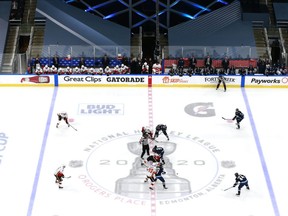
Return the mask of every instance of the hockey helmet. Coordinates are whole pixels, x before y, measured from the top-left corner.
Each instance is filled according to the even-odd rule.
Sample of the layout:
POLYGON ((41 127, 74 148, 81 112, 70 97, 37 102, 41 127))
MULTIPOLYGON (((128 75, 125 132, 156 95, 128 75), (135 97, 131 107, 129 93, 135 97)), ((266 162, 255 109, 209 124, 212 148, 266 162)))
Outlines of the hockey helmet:
POLYGON ((237 173, 233 174, 237 177, 240 175, 237 173))
POLYGON ((158 145, 155 145, 152 150, 152 152, 156 152, 157 146, 158 145))
POLYGON ((158 155, 154 155, 154 159, 157 161, 161 161, 160 160, 161 157, 158 155))

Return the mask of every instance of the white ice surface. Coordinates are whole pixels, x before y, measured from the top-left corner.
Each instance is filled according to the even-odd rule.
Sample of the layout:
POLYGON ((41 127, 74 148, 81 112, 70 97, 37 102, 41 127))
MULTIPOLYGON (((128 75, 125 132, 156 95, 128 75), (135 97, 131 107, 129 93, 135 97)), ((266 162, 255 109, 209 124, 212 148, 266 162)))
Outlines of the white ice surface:
MULTIPOLYGON (((287 97, 288 93, 286 89, 246 89, 247 103, 241 89, 229 89, 225 93, 221 90, 193 88, 153 88, 152 95, 153 117, 148 111, 148 90, 144 88, 59 88, 53 103, 53 88, 1 88, 0 133, 4 133, 8 138, 0 142, 5 148, 0 151, 0 190, 1 216, 87 216, 124 214, 128 216, 167 215, 177 215, 181 209, 181 215, 216 216, 288 216, 288 209, 285 198, 288 191, 287 181, 288 175, 285 170, 288 159, 286 155, 286 125, 288 118, 286 114, 288 107, 287 97), (192 192, 188 195, 177 197, 170 195, 165 199, 141 199, 132 198, 115 193, 116 180, 130 178, 134 162, 138 156, 129 151, 126 143, 131 143, 138 148, 139 132, 142 126, 148 126, 150 118, 154 126, 160 123, 167 124, 171 143, 176 143, 176 148, 168 157, 178 178, 189 180, 192 192), (84 104, 116 104, 123 109, 121 114, 112 115, 104 114, 87 115, 79 113, 79 107, 84 104), (183 111, 187 105, 200 102, 211 104, 208 108, 215 111, 215 117, 200 117, 206 110, 199 110, 199 116, 192 116, 183 111), (242 189, 241 197, 234 196, 238 189, 222 190, 233 185, 235 172, 244 173, 248 178, 251 190, 242 189), (59 190, 54 181, 53 173, 60 164, 67 164, 66 175, 72 177, 63 181, 64 190, 59 190), (235 124, 224 121, 221 117, 232 118, 236 107, 244 112, 245 118, 241 123, 241 129, 236 131, 235 124), (56 128, 57 118, 56 113, 63 110, 67 111, 72 124, 78 131, 68 128, 62 121, 59 129, 56 128), (82 167, 74 168, 69 166, 70 160, 78 160, 84 162, 82 167), (232 161, 236 167, 226 168, 222 166, 222 161, 232 161), (151 201, 156 203, 156 208, 151 207, 151 201), (271 199, 271 195, 275 194, 276 202, 271 199), (255 133, 259 138, 259 146, 255 137, 255 133), (263 157, 259 157, 259 151, 263 152, 263 157), (216 179, 222 179, 214 186, 216 179), (51 119, 48 118, 51 110, 51 119)), ((170 178, 166 176, 168 190, 174 187, 169 182, 170 178)), ((163 193, 161 185, 159 181, 156 193, 163 193)), ((148 183, 144 187, 143 194, 149 194, 148 183)), ((165 136, 160 133, 159 140, 165 142, 165 136)))

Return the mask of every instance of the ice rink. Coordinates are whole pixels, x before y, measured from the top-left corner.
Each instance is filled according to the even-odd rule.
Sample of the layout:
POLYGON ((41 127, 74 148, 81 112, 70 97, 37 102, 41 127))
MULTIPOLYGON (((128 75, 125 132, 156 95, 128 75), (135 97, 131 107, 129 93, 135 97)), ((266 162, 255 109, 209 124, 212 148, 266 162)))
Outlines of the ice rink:
POLYGON ((110 88, 26 87, 1 87, 0 126, 0 216, 91 216, 100 215, 151 216, 178 215, 180 210, 182 216, 287 216, 288 173, 286 169, 288 163, 286 138, 288 117, 288 89, 252 89, 228 88, 227 92, 210 88, 155 88, 151 89, 142 87, 110 88), (157 145, 164 146, 166 163, 165 168, 168 173, 164 176, 168 189, 164 190, 159 180, 154 191, 149 191, 149 183, 144 183, 145 168, 141 167, 139 159, 141 146, 138 142, 141 136, 141 126, 155 127, 161 123, 167 125, 170 140, 166 141, 165 135, 160 134, 157 145), (242 188, 241 197, 236 196, 237 187, 224 191, 235 183, 234 172, 246 175, 249 181, 250 189, 242 188), (66 164, 65 175, 72 177, 63 181, 63 189, 59 189, 52 174, 62 164, 66 164), (235 108, 239 108, 245 114, 245 118, 241 123, 241 129, 237 131, 235 123, 230 123, 222 119, 234 117, 235 108), (61 122, 60 127, 56 129, 57 112, 67 111, 70 123, 77 131, 61 122))

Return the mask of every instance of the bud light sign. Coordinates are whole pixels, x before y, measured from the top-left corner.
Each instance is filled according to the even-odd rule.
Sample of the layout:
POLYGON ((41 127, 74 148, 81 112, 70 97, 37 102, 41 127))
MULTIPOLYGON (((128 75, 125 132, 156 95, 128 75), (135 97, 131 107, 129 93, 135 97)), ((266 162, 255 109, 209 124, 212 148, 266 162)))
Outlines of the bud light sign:
POLYGON ((108 103, 110 104, 79 104, 78 114, 85 115, 123 115, 124 113, 124 105, 122 104, 112 104, 108 103))

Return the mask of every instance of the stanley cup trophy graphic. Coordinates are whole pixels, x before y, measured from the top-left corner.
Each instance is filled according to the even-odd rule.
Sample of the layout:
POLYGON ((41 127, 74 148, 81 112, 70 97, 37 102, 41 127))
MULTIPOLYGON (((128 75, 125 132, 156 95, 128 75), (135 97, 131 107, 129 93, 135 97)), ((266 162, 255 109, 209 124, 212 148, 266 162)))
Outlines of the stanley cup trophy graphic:
MULTIPOLYGON (((149 180, 147 183, 143 183, 147 173, 146 167, 141 165, 142 160, 139 156, 141 153, 142 149, 141 145, 137 142, 131 142, 127 144, 129 151, 138 156, 135 160, 132 168, 128 177, 121 178, 116 181, 115 193, 132 198, 141 199, 150 199, 150 193, 149 184, 150 186, 149 180)), ((183 196, 191 194, 191 190, 190 183, 187 179, 181 178, 177 176, 175 171, 172 167, 172 164, 166 156, 173 153, 176 148, 176 143, 170 142, 169 141, 162 143, 158 143, 157 146, 163 147, 165 151, 164 158, 165 161, 164 170, 167 173, 163 176, 166 182, 167 190, 164 190, 161 181, 157 180, 155 189, 157 192, 157 199, 169 199, 183 196)))

